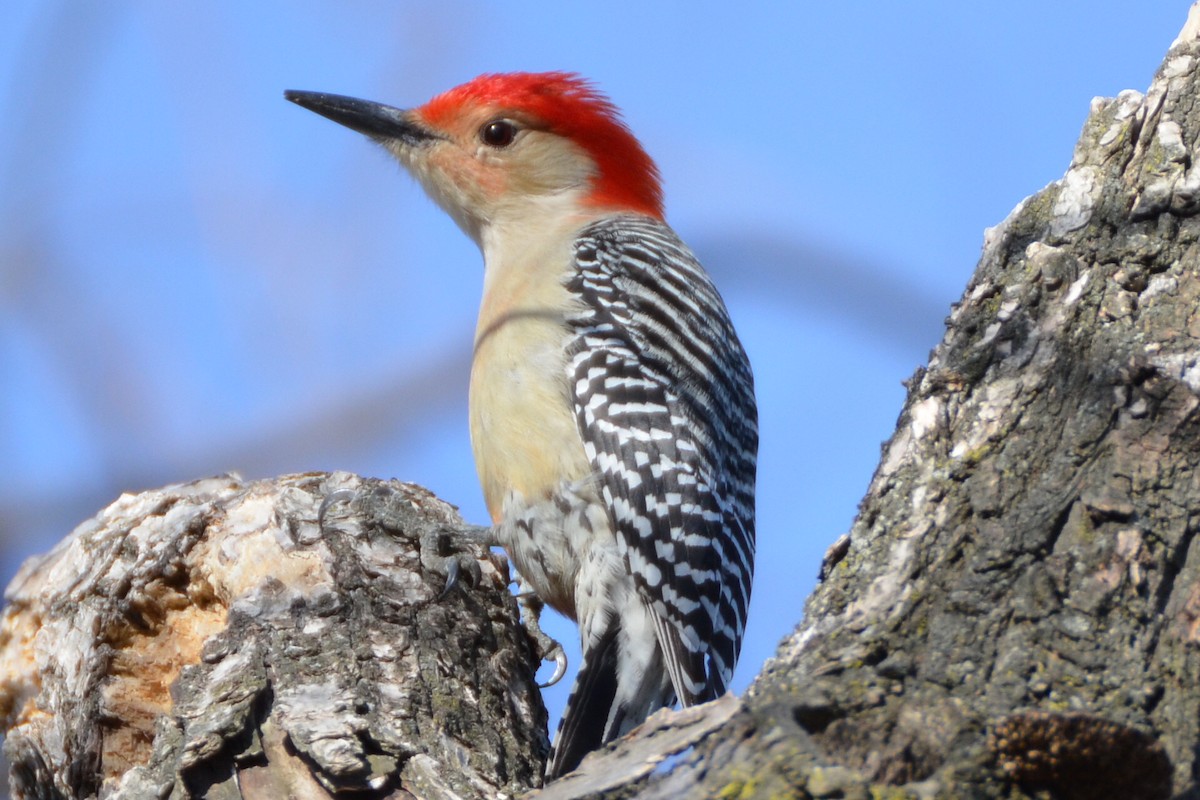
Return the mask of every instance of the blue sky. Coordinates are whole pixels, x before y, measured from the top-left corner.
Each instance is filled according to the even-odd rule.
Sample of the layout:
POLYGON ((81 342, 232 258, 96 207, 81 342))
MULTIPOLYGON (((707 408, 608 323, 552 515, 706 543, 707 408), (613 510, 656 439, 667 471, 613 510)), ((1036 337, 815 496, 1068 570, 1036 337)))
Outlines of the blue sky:
MULTIPOLYGON (((468 521, 485 522, 466 431, 466 368, 481 277, 478 251, 381 151, 350 132, 282 100, 284 88, 331 91, 407 107, 485 71, 564 69, 581 72, 610 94, 663 170, 669 219, 716 276, 755 367, 761 417, 758 567, 748 633, 734 688, 743 689, 800 616, 825 548, 848 529, 903 401, 902 381, 924 362, 975 265, 985 228, 1001 221, 1018 201, 1064 174, 1092 97, 1145 88, 1188 13, 1184 0, 1132 4, 1107 0, 807 4, 609 3, 602 4, 441 2, 110 4, 9 0, 0 11, 0 574, 6 583, 23 557, 44 550, 118 494, 227 470, 254 477, 324 468, 420 482, 461 508, 468 521)), ((569 691, 565 682, 546 697, 556 715, 569 691)), ((550 631, 571 644, 574 626, 561 622, 550 631)))

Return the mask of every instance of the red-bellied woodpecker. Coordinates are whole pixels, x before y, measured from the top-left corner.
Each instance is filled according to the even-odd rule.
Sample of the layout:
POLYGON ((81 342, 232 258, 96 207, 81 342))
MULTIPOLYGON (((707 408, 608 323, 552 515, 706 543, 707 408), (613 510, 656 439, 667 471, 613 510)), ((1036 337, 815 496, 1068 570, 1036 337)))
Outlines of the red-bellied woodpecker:
POLYGON ((677 700, 690 706, 726 692, 740 649, 750 595, 753 560, 757 423, 751 370, 722 300, 695 256, 664 222, 658 169, 607 99, 579 77, 564 73, 483 75, 410 111, 336 95, 288 91, 287 99, 373 138, 396 157, 481 248, 485 267, 470 386, 470 431, 480 481, 492 519, 491 540, 505 548, 524 580, 546 603, 580 623, 583 660, 563 717, 547 773, 550 779, 574 768, 586 753, 635 727, 653 711, 677 700))

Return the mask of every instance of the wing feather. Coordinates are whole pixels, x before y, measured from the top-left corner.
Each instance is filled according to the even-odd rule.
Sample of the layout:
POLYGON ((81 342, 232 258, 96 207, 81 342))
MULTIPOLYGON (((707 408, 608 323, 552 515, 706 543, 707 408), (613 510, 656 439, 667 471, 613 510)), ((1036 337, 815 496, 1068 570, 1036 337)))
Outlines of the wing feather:
POLYGON ((653 612, 660 646, 676 693, 685 705, 712 699, 728 687, 740 647, 750 592, 754 546, 754 497, 757 421, 750 367, 720 296, 696 258, 666 225, 647 217, 623 215, 603 219, 586 228, 576 243, 577 271, 567 286, 580 301, 580 312, 571 319, 570 383, 578 424, 625 559, 641 598, 653 612))

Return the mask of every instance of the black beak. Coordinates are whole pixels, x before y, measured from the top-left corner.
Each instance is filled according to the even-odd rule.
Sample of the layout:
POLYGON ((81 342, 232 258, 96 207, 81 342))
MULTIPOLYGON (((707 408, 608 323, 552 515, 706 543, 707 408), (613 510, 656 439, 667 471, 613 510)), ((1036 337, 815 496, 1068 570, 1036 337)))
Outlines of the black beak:
POLYGON ((284 93, 286 99, 347 127, 378 140, 398 140, 409 145, 419 145, 440 137, 412 120, 407 112, 387 105, 339 95, 315 92, 289 90, 284 93))

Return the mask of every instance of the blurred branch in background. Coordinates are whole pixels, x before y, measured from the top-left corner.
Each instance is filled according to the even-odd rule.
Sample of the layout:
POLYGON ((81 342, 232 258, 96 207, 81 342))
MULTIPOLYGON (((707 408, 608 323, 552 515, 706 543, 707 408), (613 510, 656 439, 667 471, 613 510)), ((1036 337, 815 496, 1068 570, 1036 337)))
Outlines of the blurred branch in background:
POLYGON ((944 319, 949 311, 949 303, 856 254, 802 240, 779 230, 758 235, 701 236, 693 245, 725 291, 751 294, 756 304, 776 304, 797 313, 821 315, 858 331, 871 341, 872 346, 923 359, 941 333, 944 319))

